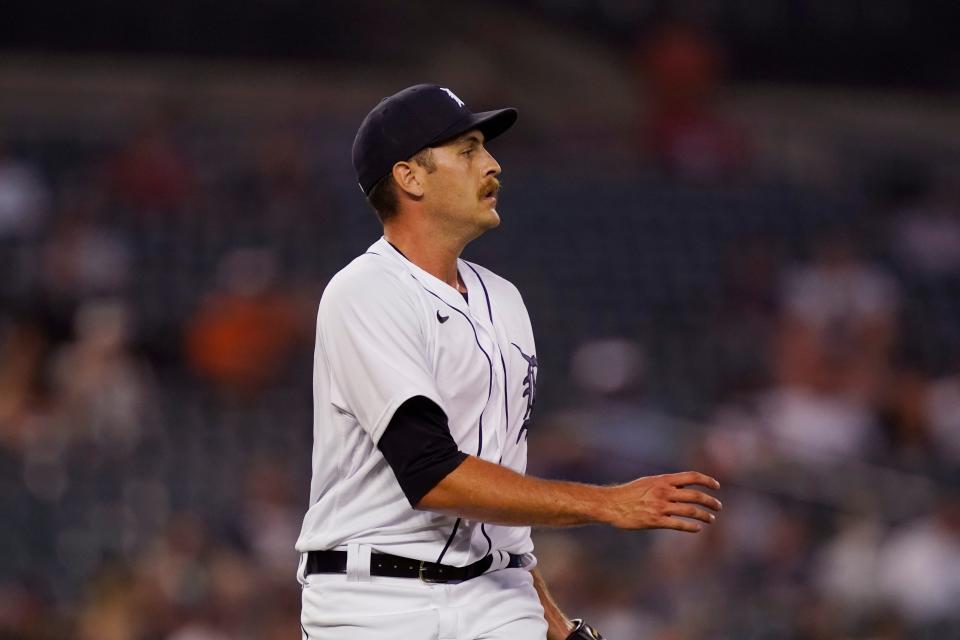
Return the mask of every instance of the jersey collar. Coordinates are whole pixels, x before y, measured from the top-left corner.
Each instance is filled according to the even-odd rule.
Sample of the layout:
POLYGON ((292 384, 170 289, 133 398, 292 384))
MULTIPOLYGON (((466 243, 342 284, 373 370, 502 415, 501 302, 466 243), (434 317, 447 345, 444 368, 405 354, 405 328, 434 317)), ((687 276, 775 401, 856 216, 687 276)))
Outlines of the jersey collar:
MULTIPOLYGON (((443 281, 424 270, 409 260, 386 240, 384 236, 377 241, 367 251, 389 257, 402 266, 426 289, 440 298, 449 305, 454 307, 463 312, 469 312, 469 307, 466 301, 458 291, 443 281)), ((468 287, 468 296, 472 298, 476 294, 467 279, 466 269, 462 260, 458 260, 458 269, 463 280, 468 287)))

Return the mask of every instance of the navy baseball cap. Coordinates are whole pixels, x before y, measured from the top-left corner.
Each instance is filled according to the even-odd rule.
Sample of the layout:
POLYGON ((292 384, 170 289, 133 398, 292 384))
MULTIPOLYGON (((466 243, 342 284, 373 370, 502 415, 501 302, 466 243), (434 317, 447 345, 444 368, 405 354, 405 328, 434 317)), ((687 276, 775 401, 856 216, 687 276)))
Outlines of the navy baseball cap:
POLYGON ((479 129, 489 141, 512 127, 518 116, 517 109, 510 108, 474 113, 450 89, 431 84, 419 84, 405 89, 382 100, 364 119, 356 135, 352 149, 352 159, 361 190, 367 196, 376 183, 391 172, 394 164, 408 159, 424 148, 437 145, 474 129, 479 129))

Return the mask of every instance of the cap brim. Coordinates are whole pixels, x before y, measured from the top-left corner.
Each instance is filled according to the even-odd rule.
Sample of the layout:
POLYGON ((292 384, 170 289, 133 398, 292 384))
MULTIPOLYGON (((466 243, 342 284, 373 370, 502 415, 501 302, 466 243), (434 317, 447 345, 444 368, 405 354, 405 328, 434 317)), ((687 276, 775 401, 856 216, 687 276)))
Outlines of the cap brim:
POLYGON ((518 112, 514 107, 471 114, 467 117, 455 123, 450 127, 439 134, 425 146, 434 146, 457 137, 471 130, 478 129, 484 134, 484 139, 488 142, 508 130, 516 121, 518 117, 518 112))

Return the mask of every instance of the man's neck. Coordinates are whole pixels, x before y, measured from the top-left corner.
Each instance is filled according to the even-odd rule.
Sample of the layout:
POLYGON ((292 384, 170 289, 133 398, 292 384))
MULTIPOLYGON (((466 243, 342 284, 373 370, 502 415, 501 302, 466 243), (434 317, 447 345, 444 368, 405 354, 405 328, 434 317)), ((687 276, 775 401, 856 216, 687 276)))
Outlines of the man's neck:
POLYGON ((411 233, 406 233, 400 229, 384 229, 384 237, 392 245, 408 260, 455 289, 460 290, 457 268, 457 261, 465 245, 442 237, 411 233))

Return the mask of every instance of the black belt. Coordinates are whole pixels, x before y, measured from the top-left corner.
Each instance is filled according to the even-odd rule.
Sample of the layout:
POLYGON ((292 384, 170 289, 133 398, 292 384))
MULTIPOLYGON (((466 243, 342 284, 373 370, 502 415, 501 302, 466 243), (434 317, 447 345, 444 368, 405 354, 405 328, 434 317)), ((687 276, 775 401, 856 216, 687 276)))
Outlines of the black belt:
MULTIPOLYGON (((422 582, 435 583, 458 583, 483 575, 493 564, 493 555, 489 555, 465 567, 457 567, 425 561, 416 560, 390 554, 372 553, 370 561, 370 575, 377 576, 407 578, 419 578, 422 582)), ((304 575, 319 573, 346 573, 347 551, 325 550, 327 551, 309 551, 304 575)), ((530 560, 528 555, 509 554, 508 568, 526 567, 530 560)))

